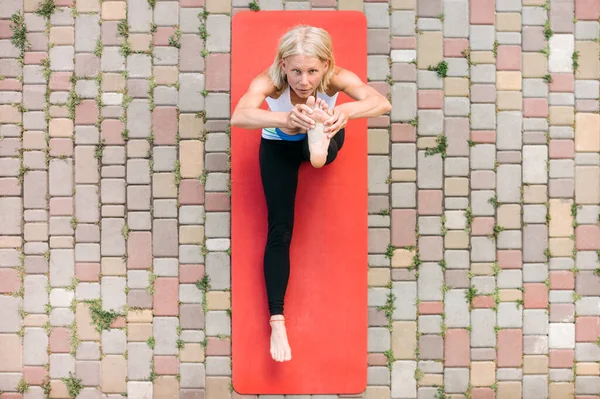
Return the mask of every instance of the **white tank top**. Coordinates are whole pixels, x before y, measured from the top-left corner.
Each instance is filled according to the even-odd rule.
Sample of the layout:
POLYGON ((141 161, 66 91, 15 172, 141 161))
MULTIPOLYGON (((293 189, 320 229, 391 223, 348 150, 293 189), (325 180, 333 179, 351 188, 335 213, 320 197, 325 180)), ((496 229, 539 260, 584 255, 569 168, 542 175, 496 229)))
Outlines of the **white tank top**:
MULTIPOLYGON (((270 110, 274 112, 288 112, 293 109, 290 97, 290 87, 288 85, 283 93, 276 99, 267 96, 266 101, 270 110)), ((289 135, 277 128, 262 128, 262 137, 271 140, 279 140, 298 141, 305 138, 306 134, 289 135)), ((330 109, 334 108, 339 92, 330 97, 325 93, 317 92, 317 98, 320 98, 325 101, 330 109)))

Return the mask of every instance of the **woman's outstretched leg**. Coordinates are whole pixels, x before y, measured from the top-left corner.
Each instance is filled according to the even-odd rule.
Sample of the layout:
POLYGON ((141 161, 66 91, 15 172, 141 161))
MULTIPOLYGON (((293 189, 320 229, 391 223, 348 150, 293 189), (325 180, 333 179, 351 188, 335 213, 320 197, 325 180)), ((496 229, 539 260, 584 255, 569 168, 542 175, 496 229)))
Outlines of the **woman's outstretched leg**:
POLYGON ((269 310, 271 316, 270 323, 272 328, 271 341, 271 355, 275 361, 286 361, 291 359, 291 354, 284 322, 284 300, 290 272, 290 258, 289 254, 294 222, 294 212, 299 168, 301 161, 298 149, 299 142, 281 142, 262 139, 259 154, 262 181, 268 212, 268 232, 264 258, 264 274, 269 310))

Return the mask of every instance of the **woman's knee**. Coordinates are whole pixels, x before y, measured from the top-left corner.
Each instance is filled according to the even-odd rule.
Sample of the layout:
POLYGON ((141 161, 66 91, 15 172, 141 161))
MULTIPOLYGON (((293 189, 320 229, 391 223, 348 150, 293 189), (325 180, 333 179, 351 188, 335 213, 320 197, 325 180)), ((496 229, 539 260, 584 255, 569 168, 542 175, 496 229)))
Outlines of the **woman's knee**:
POLYGON ((280 245, 289 246, 291 243, 292 236, 293 230, 293 226, 288 223, 283 223, 279 222, 281 223, 276 223, 269 227, 267 242, 267 246, 282 246, 280 245))

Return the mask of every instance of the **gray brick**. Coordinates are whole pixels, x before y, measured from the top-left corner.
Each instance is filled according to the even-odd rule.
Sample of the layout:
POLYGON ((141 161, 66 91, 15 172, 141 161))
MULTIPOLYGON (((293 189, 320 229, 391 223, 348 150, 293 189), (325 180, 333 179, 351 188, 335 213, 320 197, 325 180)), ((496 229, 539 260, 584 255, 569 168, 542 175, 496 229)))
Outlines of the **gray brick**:
POLYGON ((497 249, 521 249, 522 245, 521 244, 522 239, 520 230, 508 230, 499 233, 497 240, 497 249))
POLYGON ((494 290, 496 287, 495 278, 492 276, 474 276, 471 280, 471 285, 475 287, 481 295, 489 295, 493 294, 494 290))
POLYGON ((371 55, 367 57, 367 68, 368 78, 371 80, 385 80, 388 75, 390 75, 390 68, 388 60, 388 56, 378 55, 371 55))
POLYGON ((133 54, 128 56, 127 63, 127 70, 130 78, 149 78, 152 73, 152 64, 150 56, 143 54, 133 54))
POLYGON ((427 316, 419 316, 418 325, 419 333, 428 334, 439 334, 442 332, 441 328, 442 320, 441 316, 435 315, 427 316))
MULTIPOLYGON (((202 255, 201 248, 196 244, 192 245, 180 245, 179 250, 179 259, 180 263, 185 264, 196 264, 204 262, 204 256, 202 255)), ((207 248, 210 252, 216 250, 210 246, 211 244, 211 240, 207 240, 207 248)))
POLYGON ((231 358, 227 356, 211 356, 206 358, 206 375, 217 376, 231 376, 231 358))
POLYGON ((147 100, 133 100, 128 107, 127 129, 129 130, 129 138, 144 138, 148 137, 149 132, 151 125, 151 115, 149 103, 147 100))
POLYGON ((547 226, 543 225, 526 225, 523 229, 523 262, 542 262, 546 260, 546 256, 544 254, 545 249, 548 248, 548 242, 547 235, 548 233, 547 226))
POLYGON ((475 51, 479 51, 492 50, 494 42, 495 37, 495 33, 494 26, 488 25, 470 25, 470 42, 471 50, 475 51))
POLYGON ((521 132, 522 122, 522 113, 518 111, 503 111, 498 112, 497 131, 497 140, 496 144, 498 150, 520 150, 522 145, 522 136, 521 132))
POLYGON ((129 380, 141 380, 145 379, 150 375, 151 369, 150 367, 153 355, 151 348, 145 343, 128 343, 127 347, 128 355, 128 360, 127 365, 128 369, 127 374, 129 380))
POLYGON ((575 25, 575 38, 578 40, 593 40, 597 38, 600 34, 600 24, 595 21, 577 21, 575 25))
POLYGON ((496 3, 496 11, 501 12, 520 12, 521 10, 521 1, 519 0, 497 0, 496 3))
POLYGON ((469 368, 446 368, 444 372, 444 391, 447 393, 464 393, 467 391, 469 384, 469 368))
POLYGON ((193 284, 179 284, 179 299, 181 303, 202 303, 202 292, 193 284))
POLYGON ((48 302, 48 296, 46 290, 48 279, 45 275, 26 275, 24 282, 24 297, 23 308, 25 312, 32 313, 45 313, 45 306, 48 302))
POLYGON ((416 365, 416 361, 395 361, 392 365, 392 381, 391 394, 393 398, 415 398, 417 395, 417 390, 415 377, 416 365))
POLYGON ((522 9, 522 24, 524 25, 543 26, 547 18, 547 13, 544 8, 537 6, 530 7, 524 6, 522 9))
POLYGON ((498 307, 498 326, 504 328, 520 328, 523 326, 522 317, 522 307, 517 307, 517 304, 513 302, 507 302, 503 303, 500 303, 498 307))
POLYGON ((443 32, 444 37, 453 38, 467 38, 469 34, 469 8, 467 0, 444 0, 444 4, 443 11, 444 15, 443 32))
POLYGON ((176 346, 177 334, 176 330, 178 323, 178 319, 174 317, 155 317, 153 321, 153 331, 156 342, 154 352, 155 355, 175 355, 179 352, 176 346))
POLYGON ((181 388, 204 388, 205 384, 205 368, 204 364, 200 363, 182 363, 180 366, 180 371, 181 377, 180 384, 181 388))
POLYGON ((417 84, 420 89, 443 89, 443 80, 436 74, 438 73, 434 71, 422 70, 417 71, 417 84))
POLYGON ((151 195, 149 186, 127 186, 127 210, 150 210, 150 197, 151 195))
POLYGON ((523 399, 529 399, 548 398, 548 376, 544 375, 524 375, 522 387, 523 391, 523 399))
POLYGON ((549 105, 562 106, 560 105, 567 106, 573 106, 575 103, 575 95, 572 93, 550 93, 548 99, 548 100, 549 105))
POLYGON ((224 119, 229 117, 230 112, 229 95, 222 93, 209 93, 205 101, 205 106, 208 117, 213 118, 220 118, 224 119))
POLYGON ((75 320, 74 313, 70 309, 64 308, 54 308, 50 314, 50 318, 49 319, 52 326, 66 327, 72 324, 75 320))
POLYGON ((591 361, 595 362, 600 361, 600 347, 593 343, 577 343, 575 346, 575 360, 578 362, 584 362, 591 361))
POLYGON ((471 260, 474 262, 491 262, 495 260, 495 256, 496 250, 494 243, 490 238, 486 237, 472 237, 471 240, 471 260))
POLYGON ((389 28, 389 24, 388 5, 382 4, 370 3, 372 4, 365 4, 364 9, 365 14, 367 19, 367 28, 389 28))
POLYGON ((497 170, 498 201, 502 203, 517 203, 520 201, 521 175, 521 165, 500 165, 497 170))
POLYGON ((443 176, 442 158, 438 155, 430 156, 425 156, 425 151, 419 151, 418 154, 417 182, 419 189, 427 189, 442 188, 443 176))
POLYGON ((550 136, 551 138, 556 139, 565 139, 574 138, 574 129, 570 126, 552 126, 549 128, 550 136))
POLYGON ((446 293, 444 301, 444 310, 446 317, 446 324, 449 328, 462 327, 468 327, 470 318, 469 312, 469 308, 465 298, 466 289, 451 289, 446 293))
POLYGON ((491 309, 474 309, 471 313, 471 323, 472 327, 471 338, 471 348, 482 347, 492 347, 496 345, 496 335, 494 330, 494 326, 496 321, 495 312, 491 309))
POLYGON ((102 179, 100 186, 101 200, 103 204, 125 204, 125 189, 126 185, 124 179, 102 179))
POLYGON ((180 85, 179 100, 179 108, 181 112, 201 111, 204 107, 204 97, 200 94, 204 88, 204 75, 200 74, 182 73, 181 72, 179 80, 180 85))
POLYGON ((130 32, 149 32, 152 19, 152 10, 150 7, 148 2, 144 0, 128 0, 128 10, 127 14, 128 18, 128 23, 130 26, 130 32))
POLYGON ((150 212, 129 212, 127 217, 128 221, 129 228, 132 230, 151 230, 152 228, 151 217, 150 212))
POLYGON ((596 376, 582 376, 578 375, 575 379, 575 394, 583 394, 594 395, 600 392, 600 377, 596 376))
POLYGON ((396 298, 396 307, 391 318, 394 320, 416 320, 416 312, 417 284, 414 282, 394 282, 392 290, 396 298))
POLYGON ((377 327, 373 328, 368 328, 368 352, 384 352, 390 349, 390 331, 386 328, 382 328, 377 327))
POLYGON ((229 335, 231 332, 230 318, 225 311, 209 311, 206 316, 206 334, 209 336, 215 336, 219 334, 224 334, 229 335))
POLYGON ((496 39, 500 45, 521 45, 522 42, 521 33, 517 32, 497 32, 496 37, 496 39))
POLYGON ((47 188, 47 172, 43 171, 31 171, 25 174, 23 182, 24 198, 24 208, 32 208, 45 209, 47 205, 48 199, 46 198, 47 188))
MULTIPOLYGON (((179 10, 179 22, 180 28, 183 33, 197 33, 200 26, 200 20, 197 15, 203 10, 200 8, 185 8, 181 7, 179 10)), ((155 17, 155 21, 158 25, 159 23, 155 17)), ((178 6, 177 2, 174 4, 178 6)), ((171 25, 170 23, 165 26, 171 25)))
POLYGON ((420 217, 418 220, 419 234, 424 235, 441 235, 441 221, 440 217, 420 217))
POLYGON ((102 346, 102 350, 104 354, 123 354, 127 349, 127 339, 125 331, 117 329, 112 329, 107 331, 102 331, 101 338, 102 346))
POLYGON ((230 212, 209 212, 206 216, 206 233, 207 237, 230 237, 230 212))
POLYGON ((125 291, 126 283, 126 279, 122 277, 102 277, 101 284, 103 308, 105 310, 114 310, 118 312, 121 312, 127 301, 125 291))
POLYGON ((231 17, 224 15, 209 15, 206 22, 206 26, 209 33, 206 43, 206 47, 209 52, 229 52, 230 48, 231 32, 230 28, 231 22, 231 17))
POLYGON ((179 62, 179 52, 177 48, 173 47, 168 47, 156 47, 154 50, 154 57, 153 59, 154 65, 163 65, 161 66, 169 65, 176 66, 179 62))
MULTIPOLYGON (((180 8, 178 2, 159 2, 155 4, 154 13, 154 22, 159 26, 170 26, 179 24, 179 18, 180 8)), ((194 15, 198 21, 200 19, 196 16, 200 13, 198 12, 190 12, 193 11, 187 8, 188 13, 194 15)), ((187 13, 181 12, 183 22, 183 16, 187 13)), ((182 11, 187 10, 182 8, 182 11)))
POLYGON ((463 58, 446 58, 445 61, 447 62, 448 68, 447 76, 454 77, 467 77, 469 74, 469 66, 467 60, 463 58))
POLYGON ((390 385, 391 379, 391 371, 386 368, 388 367, 378 367, 374 366, 372 367, 368 367, 367 372, 367 385, 390 385))
MULTIPOLYGON (((105 47, 103 50, 101 60, 101 68, 103 72, 119 72, 125 70, 125 60, 123 56, 120 52, 120 47, 105 47)), ((139 1, 141 0, 134 0, 139 1)))
POLYGON ((498 280, 497 282, 498 288, 504 289, 507 288, 518 288, 522 286, 523 282, 522 270, 501 270, 498 276, 498 280))
POLYGON ((575 178, 575 166, 573 160, 550 160, 550 170, 549 174, 550 178, 575 178))
POLYGON ((416 205, 416 187, 415 183, 392 183, 392 207, 397 208, 414 208, 416 205))
POLYGON ((0 296, 0 320, 2 320, 2 323, 0 323, 0 333, 14 333, 18 332, 21 327, 21 320, 20 316, 19 309, 22 305, 22 301, 20 298, 9 296, 0 296))
POLYGON ((496 155, 495 146, 491 144, 479 144, 471 148, 470 160, 472 169, 483 169, 492 170, 495 165, 495 159, 496 155))
POLYGON ((125 239, 122 234, 122 230, 124 225, 124 219, 118 218, 102 218, 102 239, 101 254, 104 256, 121 256, 125 254, 125 239))
POLYGON ((80 52, 94 52, 97 42, 100 37, 100 31, 101 27, 99 23, 100 18, 98 14, 79 14, 75 20, 75 51, 80 52))
POLYGON ((71 249, 54 249, 50 251, 50 260, 49 264, 50 274, 49 273, 51 287, 69 286, 71 283, 75 273, 74 251, 71 249))
POLYGON ((80 301, 98 299, 100 299, 100 283, 78 283, 76 290, 76 299, 80 301))
POLYGON ((592 80, 576 80, 575 85, 575 97, 578 99, 597 99, 599 95, 600 89, 600 82, 592 80))
POLYGON ((416 145, 410 143, 402 144, 392 144, 392 168, 416 168, 416 145))
POLYGON ((51 354, 49 357, 49 361, 50 365, 49 374, 50 378, 54 379, 61 378, 68 378, 70 372, 73 373, 75 372, 75 359, 69 354, 51 354))
POLYGON ((436 263, 426 263, 421 264, 417 285, 418 287, 418 295, 420 300, 431 301, 441 301, 443 297, 441 289, 443 281, 443 273, 441 267, 436 263))
POLYGON ((368 156, 368 187, 369 193, 375 194, 376 193, 389 193, 389 186, 386 181, 390 175, 390 171, 389 158, 386 156, 368 156))
POLYGON ((425 136, 436 136, 442 133, 443 131, 444 116, 442 110, 418 110, 419 123, 417 129, 417 134, 425 136))
POLYGON ((394 11, 391 15, 391 34, 395 36, 409 36, 414 35, 415 29, 415 11, 394 11))
POLYGON ((206 260, 206 272, 211 278, 211 285, 213 290, 221 290, 230 287, 230 258, 224 253, 208 253, 206 260))
POLYGON ((524 223, 545 223, 546 219, 547 210, 544 205, 524 205, 524 210, 523 219, 524 223))
POLYGON ((592 224, 597 222, 597 215, 600 214, 600 206, 596 205, 582 205, 578 207, 576 219, 579 224, 592 224))
POLYGON ((481 129, 494 130, 496 127, 496 121, 495 104, 471 104, 471 129, 481 129))
POLYGON ((471 66, 471 74, 470 78, 472 83, 496 83, 496 70, 495 65, 491 64, 481 64, 479 65, 475 65, 471 66))
POLYGON ((546 310, 538 309, 525 309, 523 313, 524 318, 523 327, 523 334, 530 335, 548 335, 548 329, 549 317, 546 310))
POLYGON ((0 199, 0 234, 13 235, 21 235, 23 231, 22 230, 21 221, 23 217, 23 203, 21 198, 16 198, 4 197, 0 199))
POLYGON ((48 342, 48 337, 46 334, 44 329, 40 328, 31 328, 25 328, 25 334, 23 340, 23 364, 26 366, 40 366, 45 365, 48 361, 48 354, 47 350, 48 342))
POLYGON ((417 87, 414 83, 396 83, 391 87, 392 101, 394 105, 391 112, 391 120, 395 122, 398 121, 409 121, 413 119, 417 116, 417 101, 416 97, 417 87))
POLYGON ((75 66, 73 61, 74 59, 74 46, 54 46, 49 50, 50 62, 50 67, 52 71, 73 71, 75 66))

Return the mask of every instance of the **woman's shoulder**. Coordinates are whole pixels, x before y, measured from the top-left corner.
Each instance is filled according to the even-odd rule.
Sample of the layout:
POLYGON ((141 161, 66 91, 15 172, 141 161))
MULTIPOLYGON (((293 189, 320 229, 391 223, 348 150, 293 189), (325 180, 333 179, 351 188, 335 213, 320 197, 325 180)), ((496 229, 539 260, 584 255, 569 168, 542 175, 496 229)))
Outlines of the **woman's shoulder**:
POLYGON ((349 71, 337 65, 334 68, 334 70, 329 82, 328 88, 326 94, 329 96, 333 96, 339 92, 344 90, 345 85, 344 84, 344 76, 349 71))
POLYGON ((269 69, 265 69, 256 76, 252 82, 252 86, 253 86, 259 90, 267 97, 278 98, 285 89, 278 90, 271 78, 269 74, 269 69))

